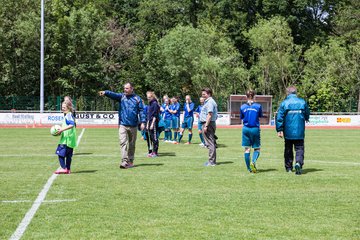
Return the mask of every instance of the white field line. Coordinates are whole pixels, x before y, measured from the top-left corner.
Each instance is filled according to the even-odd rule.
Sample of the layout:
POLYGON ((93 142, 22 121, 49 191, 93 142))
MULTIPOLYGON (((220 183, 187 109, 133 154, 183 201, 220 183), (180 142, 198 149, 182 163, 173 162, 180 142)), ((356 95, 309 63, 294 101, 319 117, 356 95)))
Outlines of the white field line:
MULTIPOLYGON (((31 221, 34 216, 39 208, 42 202, 44 202, 46 195, 55 179, 56 179, 58 175, 56 174, 52 174, 34 202, 32 206, 28 211, 25 216, 20 223, 15 231, 10 238, 10 240, 19 240, 23 235, 31 221)), ((85 128, 84 128, 79 136, 77 143, 78 146, 80 142, 82 137, 85 130, 85 128)))
MULTIPOLYGON (((345 162, 337 161, 326 161, 318 160, 306 159, 305 157, 305 163, 315 163, 324 164, 345 165, 349 165, 360 166, 360 162, 353 162, 343 161, 345 162)), ((76 155, 76 158, 90 158, 103 157, 120 158, 120 154, 87 154, 81 155, 81 152, 80 155, 76 155)), ((27 155, 21 154, 11 154, 7 155, 1 155, 0 158, 3 157, 33 157, 31 156, 37 157, 41 156, 44 157, 55 156, 53 155, 29 154, 27 155)), ((175 158, 180 158, 199 159, 204 159, 204 162, 207 158, 207 154, 205 152, 204 156, 177 155, 171 156, 168 157, 175 158)), ((234 157, 229 157, 222 159, 220 155, 220 160, 242 160, 244 156, 239 156, 238 158, 234 157)), ((137 158, 146 157, 147 154, 138 154, 134 156, 137 158)), ((264 160, 269 161, 276 161, 280 159, 269 159, 267 158, 264 160)), ((161 158, 161 151, 159 154, 161 158)))
MULTIPOLYGON (((75 199, 61 199, 57 200, 44 200, 43 203, 51 203, 68 202, 73 202, 77 200, 75 199)), ((2 203, 22 203, 33 202, 30 200, 4 200, 0 201, 2 203)))

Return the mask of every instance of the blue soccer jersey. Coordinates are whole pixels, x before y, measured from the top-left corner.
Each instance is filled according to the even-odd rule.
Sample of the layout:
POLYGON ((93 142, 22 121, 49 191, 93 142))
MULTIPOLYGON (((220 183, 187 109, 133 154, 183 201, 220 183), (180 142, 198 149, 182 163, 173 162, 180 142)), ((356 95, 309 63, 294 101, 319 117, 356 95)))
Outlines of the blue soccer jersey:
POLYGON ((189 102, 189 106, 190 110, 189 112, 187 106, 188 104, 186 103, 185 102, 184 109, 184 118, 193 117, 194 109, 194 104, 192 101, 190 104, 189 102))
POLYGON ((259 127, 260 125, 259 118, 262 117, 263 117, 262 108, 260 104, 256 103, 251 104, 245 103, 247 104, 243 104, 240 109, 240 117, 243 122, 243 125, 247 127, 259 127))
POLYGON ((180 104, 178 103, 174 103, 176 104, 171 104, 170 106, 170 110, 174 111, 176 110, 177 112, 173 114, 173 116, 178 117, 180 117, 180 104))
POLYGON ((161 108, 165 110, 161 111, 161 115, 164 120, 172 119, 172 115, 169 111, 170 107, 170 105, 166 106, 168 105, 164 104, 160 107, 163 107, 161 108))

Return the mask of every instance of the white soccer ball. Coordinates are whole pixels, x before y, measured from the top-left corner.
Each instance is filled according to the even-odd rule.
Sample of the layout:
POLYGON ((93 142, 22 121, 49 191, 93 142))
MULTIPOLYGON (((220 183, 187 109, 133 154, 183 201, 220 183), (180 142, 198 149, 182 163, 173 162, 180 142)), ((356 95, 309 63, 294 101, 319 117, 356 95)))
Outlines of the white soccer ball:
POLYGON ((50 131, 51 135, 56 136, 58 136, 58 132, 61 128, 61 126, 57 125, 55 125, 51 127, 50 131))

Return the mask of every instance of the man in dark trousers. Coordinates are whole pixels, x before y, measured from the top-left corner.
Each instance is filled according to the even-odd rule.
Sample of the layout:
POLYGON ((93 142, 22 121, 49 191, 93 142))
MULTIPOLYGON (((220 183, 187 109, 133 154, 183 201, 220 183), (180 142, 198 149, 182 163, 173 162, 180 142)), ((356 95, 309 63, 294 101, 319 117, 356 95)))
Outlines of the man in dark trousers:
POLYGON ((305 126, 305 122, 308 122, 309 120, 310 111, 308 106, 304 99, 297 97, 296 92, 296 87, 291 86, 286 89, 287 93, 287 97, 281 104, 278 111, 276 118, 276 130, 280 138, 285 138, 285 148, 284 152, 285 168, 287 172, 292 172, 293 168, 293 148, 295 148, 296 155, 296 159, 295 170, 296 175, 301 175, 304 162, 304 148, 305 126))
POLYGON ((201 110, 199 118, 201 123, 203 127, 204 139, 209 151, 209 158, 207 162, 206 161, 205 166, 216 166, 216 138, 215 134, 216 128, 216 121, 218 116, 218 112, 217 105, 215 101, 212 97, 212 90, 209 88, 205 88, 203 89, 202 90, 202 96, 205 100, 204 104, 201 110))

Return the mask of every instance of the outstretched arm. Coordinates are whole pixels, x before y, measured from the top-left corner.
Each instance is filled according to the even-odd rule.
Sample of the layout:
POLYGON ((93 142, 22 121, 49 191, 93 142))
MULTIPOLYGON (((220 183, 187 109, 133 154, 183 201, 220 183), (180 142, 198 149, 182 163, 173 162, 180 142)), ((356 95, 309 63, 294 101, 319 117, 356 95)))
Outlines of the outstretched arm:
POLYGON ((99 91, 99 96, 106 96, 113 100, 120 101, 121 101, 123 94, 124 93, 117 93, 110 91, 106 90, 104 91, 99 91))

